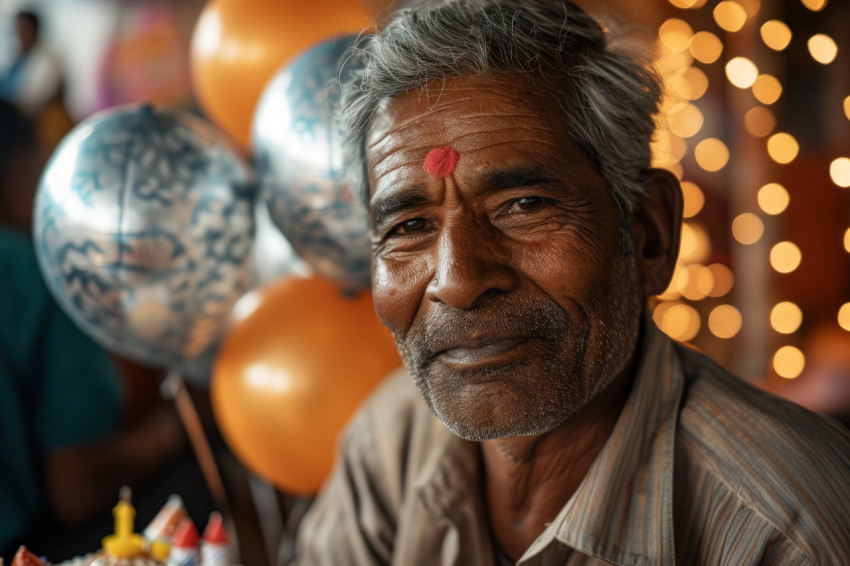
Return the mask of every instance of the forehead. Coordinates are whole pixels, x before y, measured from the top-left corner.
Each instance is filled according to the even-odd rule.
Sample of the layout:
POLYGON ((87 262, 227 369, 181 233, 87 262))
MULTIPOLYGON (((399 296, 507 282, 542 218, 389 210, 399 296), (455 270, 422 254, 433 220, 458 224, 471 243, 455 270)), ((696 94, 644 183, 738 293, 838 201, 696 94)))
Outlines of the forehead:
POLYGON ((436 147, 451 146, 461 154, 461 163, 477 163, 481 166, 494 160, 514 159, 531 151, 541 159, 549 153, 553 159, 566 144, 578 150, 569 137, 559 99, 542 81, 508 78, 497 80, 454 78, 441 83, 432 84, 424 91, 410 91, 383 101, 377 111, 366 139, 366 163, 373 192, 377 183, 415 169, 420 170, 429 151, 436 147))

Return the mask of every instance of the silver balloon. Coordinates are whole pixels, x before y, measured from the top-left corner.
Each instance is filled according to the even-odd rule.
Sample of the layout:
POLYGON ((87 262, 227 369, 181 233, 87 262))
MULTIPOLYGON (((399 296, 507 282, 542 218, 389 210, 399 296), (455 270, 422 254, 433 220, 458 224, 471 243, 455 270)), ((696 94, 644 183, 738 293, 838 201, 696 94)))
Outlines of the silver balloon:
POLYGON ((34 237, 41 270, 54 296, 81 328, 108 349, 146 363, 171 367, 196 358, 219 336, 233 303, 250 287, 254 196, 248 169, 218 132, 201 120, 179 111, 137 106, 108 111, 88 119, 73 130, 57 148, 42 178, 35 203, 34 237))
MULTIPOLYGON (((308 276, 312 273, 308 264, 299 257, 277 227, 273 224, 265 203, 258 200, 255 209, 255 236, 251 255, 252 277, 252 288, 286 277, 297 276, 301 277, 308 276)), ((198 357, 171 368, 182 376, 186 381, 198 386, 208 387, 219 348, 222 340, 216 340, 198 357)), ((237 314, 235 305, 225 326, 225 335, 231 319, 237 314)))
POLYGON ((340 69, 343 57, 354 41, 354 35, 327 41, 310 50, 282 69, 267 86, 259 103, 253 124, 253 146, 262 196, 268 203, 272 219, 295 249, 311 266, 317 274, 332 279, 350 291, 369 286, 370 281, 371 249, 367 212, 359 197, 342 181, 341 135, 336 115, 340 105, 340 79, 345 80, 355 66, 351 60, 340 69))

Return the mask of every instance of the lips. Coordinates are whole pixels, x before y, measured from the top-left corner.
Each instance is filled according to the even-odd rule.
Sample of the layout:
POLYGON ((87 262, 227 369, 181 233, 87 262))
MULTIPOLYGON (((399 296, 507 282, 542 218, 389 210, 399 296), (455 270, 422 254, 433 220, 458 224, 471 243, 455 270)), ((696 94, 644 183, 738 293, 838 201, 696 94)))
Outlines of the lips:
POLYGON ((528 342, 531 338, 527 336, 507 335, 491 335, 475 338, 467 338, 459 340, 451 345, 441 349, 434 355, 436 359, 456 365, 485 365, 499 362, 512 355, 516 349, 528 342))
POLYGON ((517 292, 487 295, 473 309, 459 310, 439 302, 429 303, 426 310, 416 319, 404 336, 396 338, 407 365, 412 372, 425 377, 439 366, 450 371, 473 371, 493 369, 499 366, 525 365, 539 361, 547 362, 559 345, 566 342, 569 336, 570 319, 561 307, 546 297, 517 292))

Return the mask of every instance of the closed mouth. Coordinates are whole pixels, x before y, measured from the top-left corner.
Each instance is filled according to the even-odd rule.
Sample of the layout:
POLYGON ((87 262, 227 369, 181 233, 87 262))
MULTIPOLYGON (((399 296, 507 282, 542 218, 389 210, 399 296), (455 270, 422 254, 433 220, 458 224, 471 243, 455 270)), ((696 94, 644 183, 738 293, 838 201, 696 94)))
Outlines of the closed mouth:
POLYGON ((514 350, 530 340, 529 336, 490 336, 461 340, 457 344, 440 351, 434 356, 447 363, 467 366, 478 365, 488 365, 502 361, 505 357, 510 356, 514 350))

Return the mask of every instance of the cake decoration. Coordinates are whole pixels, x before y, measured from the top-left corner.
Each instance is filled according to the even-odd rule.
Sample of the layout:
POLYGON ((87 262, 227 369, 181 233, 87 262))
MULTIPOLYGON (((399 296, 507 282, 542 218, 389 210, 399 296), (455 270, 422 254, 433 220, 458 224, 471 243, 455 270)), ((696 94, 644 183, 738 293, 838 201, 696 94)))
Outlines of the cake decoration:
POLYGON ((230 540, 224 525, 222 515, 218 512, 212 512, 209 520, 204 532, 201 544, 201 564, 204 566, 227 566, 232 563, 230 555, 230 540))
POLYGON ((178 526, 171 543, 171 550, 166 563, 169 566, 197 566, 198 562, 198 552, 199 538, 197 530, 194 524, 190 519, 187 518, 182 520, 178 526))

